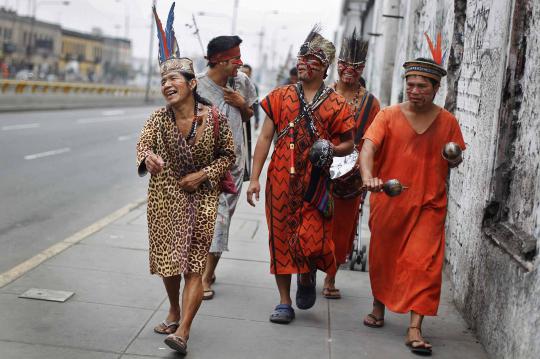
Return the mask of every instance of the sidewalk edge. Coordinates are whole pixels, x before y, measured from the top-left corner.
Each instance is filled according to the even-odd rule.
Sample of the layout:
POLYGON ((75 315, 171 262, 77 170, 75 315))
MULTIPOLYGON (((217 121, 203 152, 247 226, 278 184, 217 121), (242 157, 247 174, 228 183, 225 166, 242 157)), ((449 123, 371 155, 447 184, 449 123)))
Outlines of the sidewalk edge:
POLYGON ((33 257, 21 263, 5 272, 0 275, 0 288, 1 288, 22 276, 29 271, 33 269, 49 259, 53 257, 107 226, 126 215, 135 209, 146 203, 146 198, 144 198, 129 204, 121 208, 61 241, 47 248, 33 257))

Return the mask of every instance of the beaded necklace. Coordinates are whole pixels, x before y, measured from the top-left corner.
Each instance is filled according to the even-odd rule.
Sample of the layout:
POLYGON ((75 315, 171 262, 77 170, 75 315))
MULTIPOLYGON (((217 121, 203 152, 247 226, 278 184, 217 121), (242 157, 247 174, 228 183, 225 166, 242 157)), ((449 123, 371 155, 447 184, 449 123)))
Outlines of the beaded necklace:
POLYGON ((198 106, 197 101, 195 101, 194 110, 194 117, 190 131, 187 137, 186 138, 186 142, 190 143, 195 138, 196 132, 198 125, 197 116, 198 118, 198 106))

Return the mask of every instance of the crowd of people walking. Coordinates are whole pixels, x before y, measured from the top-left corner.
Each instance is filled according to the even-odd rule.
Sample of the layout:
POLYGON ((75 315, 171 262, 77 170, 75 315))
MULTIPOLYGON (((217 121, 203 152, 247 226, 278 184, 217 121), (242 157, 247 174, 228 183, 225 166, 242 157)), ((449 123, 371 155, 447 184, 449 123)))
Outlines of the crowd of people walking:
POLYGON ((351 250, 360 210, 366 195, 370 191, 370 227, 369 272, 373 297, 373 311, 366 314, 363 323, 372 329, 384 326, 385 309, 411 315, 404 342, 416 354, 430 355, 433 347, 421 334, 423 317, 436 315, 439 304, 444 253, 444 226, 447 206, 446 181, 449 169, 460 164, 465 146, 457 120, 452 114, 433 103, 445 70, 443 66, 440 35, 434 45, 426 34, 434 58, 417 58, 404 63, 407 101, 381 109, 379 101, 363 85, 362 73, 369 53, 368 44, 353 33, 346 35, 337 60, 338 80, 332 84, 324 83, 336 55, 334 44, 322 36, 317 25, 310 31, 297 56, 297 64, 289 82, 273 90, 259 102, 266 117, 255 122, 260 131, 251 163, 251 140, 247 129, 258 108, 258 90, 250 79, 251 67, 241 61, 241 39, 237 36, 218 36, 207 43, 207 71, 197 74, 190 59, 182 57, 173 30, 174 2, 164 28, 154 8, 158 30, 161 91, 167 105, 151 114, 142 131, 137 147, 137 163, 140 176, 150 172, 148 195, 148 215, 150 272, 162 277, 170 305, 167 317, 154 328, 154 332, 166 335, 165 344, 185 355, 192 323, 203 300, 212 300, 216 293, 212 288, 221 253, 228 250, 229 229, 244 181, 249 181, 246 200, 254 207, 263 189, 259 179, 273 143, 265 187, 265 205, 269 236, 270 271, 275 277, 279 301, 268 317, 271 323, 288 324, 295 319, 291 289, 292 274, 296 275, 297 289, 294 300, 297 309, 307 310, 316 303, 316 271, 326 272, 322 295, 329 299, 341 299, 341 293, 336 284, 338 267, 345 262, 351 250), (337 157, 353 166, 336 169, 337 157), (185 284, 180 298, 180 282, 183 277, 185 284))

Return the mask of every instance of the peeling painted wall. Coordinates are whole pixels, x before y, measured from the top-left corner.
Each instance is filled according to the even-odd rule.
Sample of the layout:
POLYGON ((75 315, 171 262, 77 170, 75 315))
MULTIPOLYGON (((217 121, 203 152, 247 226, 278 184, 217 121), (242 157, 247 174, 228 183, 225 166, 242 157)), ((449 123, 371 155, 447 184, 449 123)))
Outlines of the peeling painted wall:
MULTIPOLYGON (((403 92, 402 64, 407 59, 430 54, 423 34, 441 30, 444 35, 443 48, 449 49, 445 56, 445 62, 449 67, 449 75, 442 85, 435 102, 452 110, 459 121, 468 147, 463 165, 452 171, 449 180, 449 209, 447 221, 446 268, 454 287, 454 300, 466 320, 476 332, 488 352, 494 358, 540 358, 540 254, 531 263, 532 270, 528 271, 484 233, 483 221, 486 208, 493 199, 501 143, 508 141, 501 129, 502 113, 501 109, 508 100, 505 90, 510 84, 519 94, 519 99, 514 98, 512 118, 511 158, 507 162, 509 179, 505 195, 506 221, 536 240, 536 249, 540 247, 540 0, 401 0, 399 8, 404 17, 397 25, 397 36, 392 82, 386 85, 381 79, 380 68, 372 67, 368 76, 372 82, 378 84, 376 93, 391 90, 391 103, 398 102, 403 92), (509 70, 516 59, 510 49, 512 37, 516 30, 514 23, 517 11, 524 11, 528 22, 524 37, 525 62, 518 83, 509 83, 509 70)), ((377 49, 385 48, 383 44, 376 44, 377 49)))

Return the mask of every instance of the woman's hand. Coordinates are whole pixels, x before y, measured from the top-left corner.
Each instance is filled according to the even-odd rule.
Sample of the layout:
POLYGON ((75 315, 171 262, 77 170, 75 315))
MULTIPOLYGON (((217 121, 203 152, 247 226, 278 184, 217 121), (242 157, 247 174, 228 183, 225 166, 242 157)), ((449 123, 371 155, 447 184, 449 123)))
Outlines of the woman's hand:
POLYGON ((207 177, 206 173, 203 171, 197 171, 199 172, 192 173, 187 175, 181 179, 180 178, 179 184, 181 188, 185 191, 189 193, 194 193, 204 181, 206 181, 207 177))
POLYGON ((156 175, 162 172, 164 167, 164 162, 161 156, 155 154, 151 152, 149 152, 149 153, 145 159, 145 164, 146 168, 151 174, 152 175, 156 175))
POLYGON ((247 191, 247 200, 250 205, 254 207, 255 207, 255 203, 253 200, 253 195, 255 195, 256 202, 257 201, 259 201, 260 187, 260 185, 259 180, 251 180, 247 191))
POLYGON ((369 178, 364 180, 364 184, 363 185, 368 191, 373 192, 380 192, 383 188, 384 183, 383 182, 380 178, 375 177, 373 178, 369 178))

